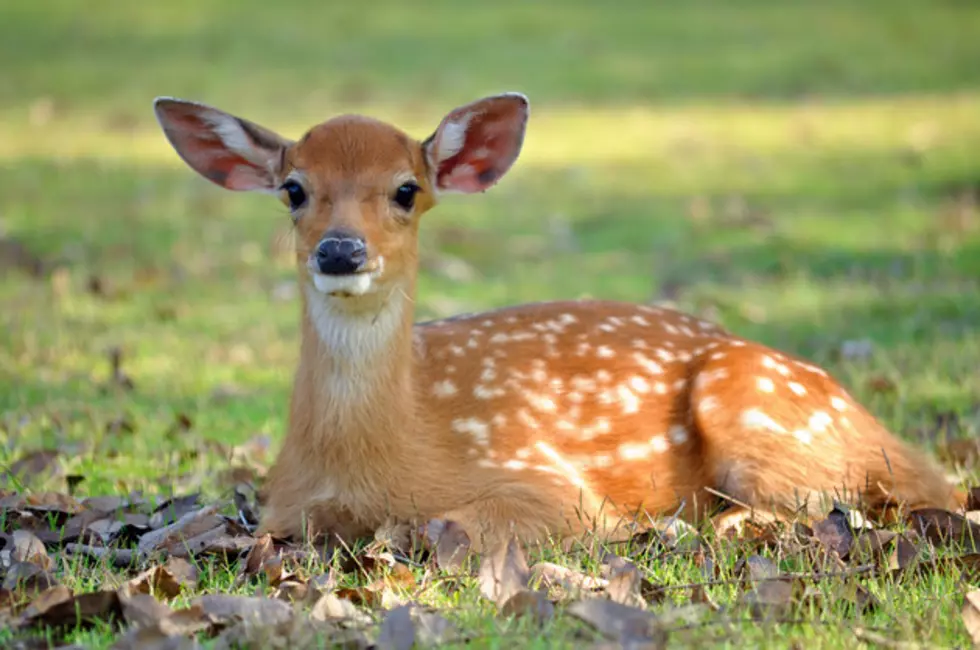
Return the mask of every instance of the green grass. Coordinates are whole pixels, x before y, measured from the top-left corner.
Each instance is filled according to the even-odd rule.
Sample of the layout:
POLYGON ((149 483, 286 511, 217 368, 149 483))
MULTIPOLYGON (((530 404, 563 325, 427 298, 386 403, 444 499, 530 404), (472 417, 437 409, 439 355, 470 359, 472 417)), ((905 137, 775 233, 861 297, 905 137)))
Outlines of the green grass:
MULTIPOLYGON (((214 473, 227 465, 220 454, 201 451, 209 440, 230 446, 264 434, 279 444, 296 353, 298 309, 292 288, 288 219, 275 200, 221 192, 184 168, 156 128, 150 105, 156 94, 203 100, 292 135, 339 111, 367 111, 424 137, 449 108, 485 94, 514 88, 530 95, 532 114, 524 156, 501 185, 483 196, 451 198, 425 218, 421 252, 428 261, 452 255, 468 264, 473 276, 465 280, 425 267, 417 301, 420 319, 532 300, 589 296, 641 301, 665 296, 740 333, 824 364, 896 432, 931 447, 937 441, 936 414, 960 414, 959 437, 980 434, 980 40, 980 7, 968 1, 769 2, 765 0, 595 3, 543 1, 397 3, 379 0, 351 3, 213 1, 131 2, 49 0, 7 3, 0 16, 0 230, 58 268, 39 279, 0 262, 0 463, 43 445, 65 448, 64 474, 84 474, 83 494, 138 489, 154 494, 200 488, 221 495, 214 473), (123 368, 136 384, 134 392, 102 391, 112 346, 123 349, 123 368), (840 358, 842 342, 871 339, 870 359, 840 358), (107 425, 124 416, 135 431, 107 433, 107 425), (107 296, 86 290, 92 276, 102 280, 107 296), (190 431, 172 431, 180 413, 192 420, 190 431), (875 391, 874 379, 893 381, 896 391, 875 391)), ((884 607, 871 617, 847 616, 831 605, 801 617, 811 622, 768 629, 742 623, 722 643, 732 647, 852 647, 854 625, 882 628, 884 635, 950 647, 969 642, 958 615, 962 585, 940 576, 909 584, 874 583, 884 607)), ((473 588, 457 596, 433 595, 486 647, 550 647, 573 642, 571 625, 562 619, 544 632, 495 618, 473 588)), ((644 565, 655 582, 678 585, 698 579, 692 563, 677 558, 644 565)), ((66 572, 66 582, 84 587, 101 579, 82 570, 66 572)), ((106 631, 80 635, 83 643, 109 644, 106 631)), ((201 589, 225 589, 231 578, 218 576, 201 589)))

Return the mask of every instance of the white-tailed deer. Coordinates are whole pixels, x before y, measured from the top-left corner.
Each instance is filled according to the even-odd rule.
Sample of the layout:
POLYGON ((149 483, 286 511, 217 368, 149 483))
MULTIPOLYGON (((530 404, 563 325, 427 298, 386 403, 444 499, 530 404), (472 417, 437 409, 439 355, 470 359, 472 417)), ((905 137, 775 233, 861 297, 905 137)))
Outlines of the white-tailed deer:
POLYGON ((638 514, 677 513, 690 520, 713 514, 722 494, 738 505, 726 517, 748 507, 781 516, 797 515, 801 507, 817 508, 819 497, 858 493, 869 506, 956 507, 963 498, 932 461, 892 435, 824 371, 798 358, 740 338, 698 318, 658 307, 606 301, 571 301, 529 304, 416 325, 413 306, 418 268, 417 235, 421 217, 443 192, 478 193, 492 187, 512 166, 521 150, 528 116, 528 100, 518 93, 482 99, 451 111, 427 139, 419 141, 388 124, 361 116, 341 116, 317 125, 295 142, 210 106, 169 98, 156 99, 155 112, 170 143, 190 167, 222 188, 276 193, 291 211, 297 234, 296 262, 302 294, 302 340, 285 441, 267 481, 262 530, 284 537, 316 532, 351 537, 370 534, 386 521, 423 522, 435 517, 459 522, 475 540, 495 541, 514 532, 528 541, 592 530, 609 531, 638 514))

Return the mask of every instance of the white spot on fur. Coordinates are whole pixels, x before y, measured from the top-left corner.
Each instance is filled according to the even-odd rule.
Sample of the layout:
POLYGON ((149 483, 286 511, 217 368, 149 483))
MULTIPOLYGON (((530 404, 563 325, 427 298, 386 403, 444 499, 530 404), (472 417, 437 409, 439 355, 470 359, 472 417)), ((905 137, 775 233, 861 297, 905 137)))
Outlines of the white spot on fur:
POLYGON ((628 381, 630 388, 637 393, 643 394, 650 391, 650 384, 646 379, 638 375, 633 375, 628 381))
POLYGON ((640 401, 636 394, 631 391, 628 387, 624 385, 617 386, 618 395, 622 405, 623 413, 627 415, 636 413, 639 411, 640 401))
POLYGON ((641 353, 637 352, 632 356, 638 365, 649 373, 652 374, 663 374, 663 368, 657 363, 641 353))
POLYGON ((526 448, 521 448, 515 451, 515 455, 517 459, 526 460, 530 455, 530 449, 526 448))
POLYGON ((793 436, 802 443, 807 445, 811 444, 812 440, 812 434, 810 430, 804 429, 800 429, 793 432, 793 436))
POLYGON ((500 428, 506 425, 507 419, 505 415, 499 413, 495 415, 491 420, 491 424, 495 427, 500 428))
POLYGON ((615 327, 611 325, 605 323, 598 325, 598 329, 602 331, 610 333, 615 332, 615 327))
POLYGON ((514 471, 518 471, 526 468, 527 464, 523 461, 519 460, 509 460, 504 463, 503 467, 510 470, 514 471))
POLYGON ((476 384, 473 389, 473 396, 478 399, 487 400, 502 397, 506 391, 502 388, 498 387, 494 388, 480 384, 476 384))
POLYGON ((765 377, 757 378, 757 386, 759 391, 770 393, 774 392, 775 388, 774 382, 769 378, 765 377))
POLYGON ((596 349, 596 353, 598 357, 603 358, 611 358, 615 356, 614 350, 608 346, 603 345, 596 349))
POLYGON ((624 460, 640 460, 648 457, 651 450, 650 446, 645 444, 625 443, 618 447, 618 456, 624 460))
POLYGON ((638 315, 631 317, 632 322, 638 325, 646 327, 650 325, 650 322, 643 317, 638 315))
POLYGON ((517 411, 516 415, 519 421, 525 426, 532 429, 538 429, 540 425, 536 419, 525 409, 522 408, 517 411))
POLYGON ((592 457, 592 464, 596 467, 601 468, 605 468, 611 466, 613 462, 613 457, 608 454, 599 454, 592 457))
POLYGON ((792 392, 799 396, 805 396, 807 391, 804 386, 798 382, 789 382, 788 386, 792 392))
POLYGON ((662 361, 666 363, 674 362, 675 358, 675 355, 666 349, 661 348, 656 350, 655 355, 662 361))
POLYGON ((719 405, 718 400, 715 396, 707 396, 700 399, 697 405, 699 412, 703 415, 707 414, 716 409, 719 405))
POLYGON ((458 433, 471 435, 478 444, 486 446, 489 442, 489 436, 490 428, 488 424, 476 418, 457 419, 453 420, 451 424, 452 430, 458 433))
POLYGON ((817 411, 811 415, 808 424, 812 431, 818 433, 825 431, 828 426, 832 424, 833 420, 830 415, 822 411, 817 411))
POLYGON ((557 406, 554 400, 549 397, 543 396, 539 394, 530 392, 526 394, 527 400, 533 408, 539 411, 552 413, 557 410, 557 406))
POLYGON ((651 449, 656 453, 666 453, 670 447, 666 438, 661 435, 651 437, 650 444, 651 449))
POLYGON ((444 399, 455 395, 458 391, 456 385, 450 379, 446 379, 434 383, 432 387, 432 394, 438 398, 444 399))
POLYGON ((847 402, 843 399, 839 397, 835 396, 830 399, 831 406, 838 411, 842 411, 846 410, 847 406, 847 402))
POLYGON ((756 429, 760 428, 779 433, 785 433, 786 429, 773 420, 770 416, 758 409, 753 408, 744 411, 741 418, 741 422, 744 427, 749 428, 756 429))

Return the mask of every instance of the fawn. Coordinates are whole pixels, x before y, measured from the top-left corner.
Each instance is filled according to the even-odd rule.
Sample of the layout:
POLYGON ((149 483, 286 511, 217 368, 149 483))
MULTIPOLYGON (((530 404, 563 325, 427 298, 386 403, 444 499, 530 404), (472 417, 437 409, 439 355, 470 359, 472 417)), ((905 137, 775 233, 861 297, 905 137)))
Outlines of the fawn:
POLYGON ((324 533, 347 539, 371 534, 388 521, 422 523, 434 518, 462 524, 477 548, 515 534, 527 542, 641 525, 644 517, 672 513, 690 521, 709 516, 739 519, 751 508, 778 517, 796 516, 843 492, 858 494, 871 506, 957 507, 964 499, 929 458, 894 437, 820 367, 737 336, 688 314, 647 305, 593 300, 534 303, 416 325, 413 306, 418 268, 417 235, 421 217, 444 192, 483 193, 510 169, 522 148, 529 111, 527 97, 511 92, 478 100, 449 112, 430 136, 420 142, 389 124, 359 115, 338 116, 314 127, 296 141, 204 104, 160 97, 154 111, 171 145, 190 167, 220 187, 276 193, 291 211, 297 236, 296 260, 302 299, 301 350, 291 398, 288 431, 265 487, 267 497, 260 529, 282 538, 324 533))

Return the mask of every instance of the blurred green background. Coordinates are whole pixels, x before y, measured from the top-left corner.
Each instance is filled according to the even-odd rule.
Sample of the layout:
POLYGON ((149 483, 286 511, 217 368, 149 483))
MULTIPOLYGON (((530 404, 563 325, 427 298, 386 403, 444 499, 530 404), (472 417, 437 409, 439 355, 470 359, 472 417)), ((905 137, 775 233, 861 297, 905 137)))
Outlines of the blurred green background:
POLYGON ((417 304, 420 319, 525 301, 588 296, 639 301, 666 300, 767 343, 825 364, 896 431, 926 441, 977 433, 980 378, 980 4, 971 0, 594 2, 547 0, 468 2, 178 0, 152 1, 9 0, 0 7, 0 459, 42 446, 69 449, 66 471, 87 475, 91 492, 104 487, 164 488, 212 480, 205 470, 222 459, 197 452, 206 440, 232 446, 257 435, 279 440, 296 352, 298 311, 287 214, 272 197, 227 193, 191 173, 170 149, 152 117, 152 99, 165 94, 207 102, 296 138, 311 125, 343 111, 367 112, 425 138, 449 109, 487 94, 517 89, 530 97, 533 112, 523 156, 506 179, 484 196, 452 197, 425 217, 422 238, 423 272, 417 304), (132 391, 112 381, 107 351, 118 347, 132 391))

